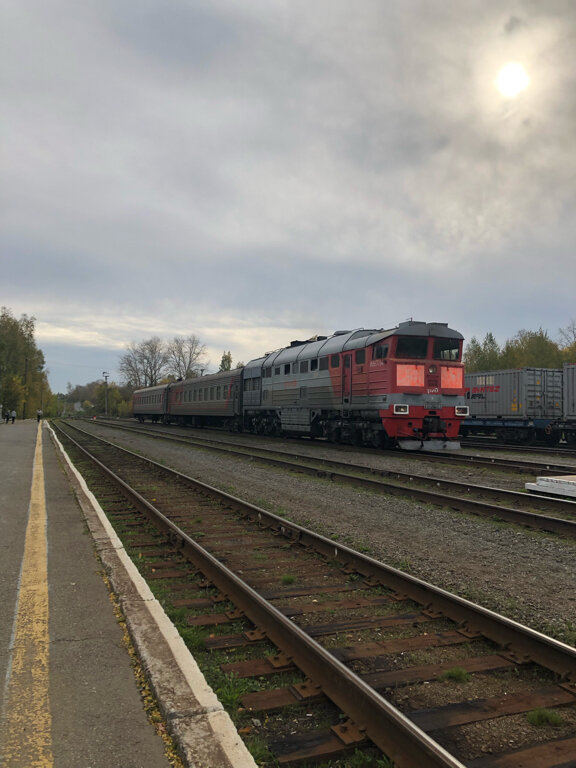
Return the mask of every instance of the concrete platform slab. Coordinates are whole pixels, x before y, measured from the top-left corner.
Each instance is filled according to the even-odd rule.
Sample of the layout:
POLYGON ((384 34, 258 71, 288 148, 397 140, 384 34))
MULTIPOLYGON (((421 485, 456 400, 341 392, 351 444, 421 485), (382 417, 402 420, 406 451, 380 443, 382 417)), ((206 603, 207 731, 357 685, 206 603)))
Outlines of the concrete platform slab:
POLYGON ((525 488, 529 491, 576 498, 576 475, 547 477, 546 476, 538 477, 536 483, 526 483, 525 488))

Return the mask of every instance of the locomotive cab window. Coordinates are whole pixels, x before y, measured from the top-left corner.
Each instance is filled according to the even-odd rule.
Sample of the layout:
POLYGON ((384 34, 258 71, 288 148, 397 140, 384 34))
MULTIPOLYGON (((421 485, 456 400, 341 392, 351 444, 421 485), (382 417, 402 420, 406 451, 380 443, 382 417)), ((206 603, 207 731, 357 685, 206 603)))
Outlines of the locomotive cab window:
POLYGON ((355 363, 357 364, 361 364, 365 363, 366 355, 365 349, 357 349, 355 352, 355 363))
POLYGON ((379 344, 374 347, 373 359, 382 359, 387 357, 388 353, 388 348, 389 350, 388 344, 379 344))
POLYGON ((332 368, 336 368, 340 367, 340 360, 339 355, 335 355, 337 354, 331 356, 330 361, 330 365, 332 368))
POLYGON ((427 357, 428 342, 427 338, 418 337, 400 336, 397 341, 396 356, 400 358, 412 358, 423 359, 427 357))
POLYGON ((308 361, 302 361, 300 364, 300 373, 307 373, 308 371, 308 365, 309 365, 308 361))
POLYGON ((434 340, 434 350, 433 355, 434 359, 454 361, 458 361, 460 352, 460 344, 458 339, 453 339, 439 338, 434 340))
POLYGON ((291 371, 291 365, 289 364, 285 364, 284 367, 284 375, 289 375, 291 371))

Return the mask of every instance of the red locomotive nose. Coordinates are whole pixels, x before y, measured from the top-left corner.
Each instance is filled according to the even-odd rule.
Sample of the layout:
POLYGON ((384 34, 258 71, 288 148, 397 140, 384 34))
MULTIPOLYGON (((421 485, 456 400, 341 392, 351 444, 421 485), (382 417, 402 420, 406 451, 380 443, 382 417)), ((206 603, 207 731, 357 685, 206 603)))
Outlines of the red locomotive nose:
POLYGON ((423 418, 422 427, 422 431, 425 436, 432 434, 445 434, 447 426, 445 421, 438 416, 427 416, 423 418))

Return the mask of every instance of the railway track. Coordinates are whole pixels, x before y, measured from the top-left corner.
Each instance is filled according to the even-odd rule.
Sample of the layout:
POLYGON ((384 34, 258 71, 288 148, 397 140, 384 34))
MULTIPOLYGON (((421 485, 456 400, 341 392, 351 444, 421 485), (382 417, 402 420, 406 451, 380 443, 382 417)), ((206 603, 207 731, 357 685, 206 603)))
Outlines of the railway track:
POLYGON ((75 429, 74 442, 60 432, 75 462, 91 462, 81 468, 143 570, 156 585, 163 584, 164 601, 184 612, 184 625, 198 650, 201 635, 208 658, 218 653, 229 685, 247 681, 239 715, 234 701, 233 712, 248 742, 255 733, 268 750, 260 765, 291 765, 314 760, 335 760, 359 747, 367 755, 374 745, 395 762, 396 768, 438 766, 479 768, 568 767, 576 754, 576 650, 249 504, 75 429), (555 728, 534 726, 537 715, 562 722, 555 728))
POLYGON ((177 435, 170 431, 124 426, 120 428, 150 437, 180 442, 192 446, 220 452, 285 469, 373 491, 405 496, 441 507, 447 507, 460 511, 569 537, 576 538, 576 502, 562 499, 506 490, 393 470, 381 469, 293 453, 224 441, 177 435))
POLYGON ((517 453, 535 453, 539 454, 561 456, 573 460, 576 456, 576 446, 564 445, 549 446, 543 445, 520 445, 513 443, 501 443, 495 438, 476 439, 468 438, 461 438, 461 444, 462 448, 483 448, 496 451, 507 451, 517 453))
MULTIPOLYGON (((355 450, 366 455, 384 457, 389 454, 399 459, 410 460, 416 458, 422 462, 483 467, 487 466, 494 469, 500 469, 511 472, 540 474, 544 472, 550 474, 559 474, 576 473, 576 454, 572 451, 542 451, 551 455, 560 455, 569 460, 575 459, 574 465, 549 461, 533 460, 524 461, 518 458, 514 459, 490 456, 474 455, 457 452, 436 453, 420 451, 416 452, 389 451, 359 447, 355 450)), ((159 425, 136 425, 133 420, 120 421, 97 420, 98 425, 144 434, 153 437, 177 437, 188 441, 192 444, 201 444, 218 446, 223 444, 234 445, 234 440, 221 436, 227 433, 218 433, 219 437, 214 437, 214 433, 209 430, 200 430, 208 433, 211 437, 200 436, 196 430, 191 436, 188 428, 175 432, 178 428, 159 425)), ((506 449, 516 452, 513 447, 479 442, 473 446, 472 443, 466 443, 470 447, 478 447, 486 449, 506 449)), ((337 453, 341 450, 341 446, 322 441, 322 446, 333 450, 337 453)), ((241 436, 257 444, 261 437, 247 433, 241 436)), ((518 449, 534 452, 538 453, 541 449, 518 449)), ((247 443, 238 443, 238 447, 247 448, 247 443)), ((350 450, 350 446, 346 446, 346 451, 350 450)))

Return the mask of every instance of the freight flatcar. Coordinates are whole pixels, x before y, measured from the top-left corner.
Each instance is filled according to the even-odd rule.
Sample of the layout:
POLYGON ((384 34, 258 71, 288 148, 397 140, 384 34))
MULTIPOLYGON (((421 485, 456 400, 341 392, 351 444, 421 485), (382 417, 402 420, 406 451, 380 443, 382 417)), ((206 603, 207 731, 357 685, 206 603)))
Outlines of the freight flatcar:
POLYGON ((151 389, 134 392, 134 417, 148 419, 198 426, 211 425, 269 435, 297 435, 372 446, 435 450, 457 448, 460 423, 469 412, 464 397, 464 373, 461 361, 463 336, 446 324, 407 321, 392 329, 341 331, 303 341, 294 341, 288 346, 252 360, 242 369, 165 385, 166 395, 154 394, 158 399, 153 409, 145 402, 151 389))
POLYGON ((566 363, 561 370, 530 367, 515 369, 468 373, 465 377, 466 400, 470 408, 469 417, 462 422, 460 433, 463 437, 476 435, 497 437, 500 442, 520 444, 539 444, 556 445, 563 439, 570 444, 576 444, 576 365, 566 363))

